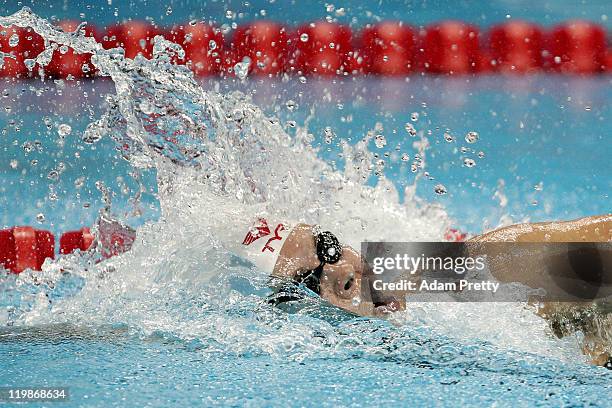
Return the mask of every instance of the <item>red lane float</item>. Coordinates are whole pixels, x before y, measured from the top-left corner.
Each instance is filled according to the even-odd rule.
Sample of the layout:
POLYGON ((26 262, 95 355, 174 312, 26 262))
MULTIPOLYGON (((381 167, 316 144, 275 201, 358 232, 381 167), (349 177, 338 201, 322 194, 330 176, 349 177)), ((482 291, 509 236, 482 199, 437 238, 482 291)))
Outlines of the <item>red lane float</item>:
POLYGON ((603 71, 605 66, 606 50, 606 33, 603 28, 595 24, 585 21, 573 21, 556 27, 551 32, 548 45, 551 59, 550 64, 552 69, 563 73, 584 74, 590 74, 603 71))
POLYGON ((131 59, 135 58, 139 54, 148 59, 151 59, 153 54, 153 41, 155 36, 161 34, 161 30, 148 23, 136 21, 131 21, 124 24, 112 26, 107 28, 106 33, 102 40, 103 47, 106 49, 120 47, 125 50, 125 56, 131 59))
MULTIPOLYGON (((311 74, 324 76, 353 74, 406 75, 418 70, 436 74, 457 74, 498 72, 507 73, 532 73, 547 69, 570 74, 591 74, 610 71, 611 62, 606 42, 606 29, 596 24, 584 21, 575 21, 562 24, 546 33, 535 24, 519 21, 511 21, 491 28, 486 47, 481 49, 479 42, 479 31, 475 26, 457 21, 446 21, 431 25, 417 34, 406 24, 392 21, 378 23, 365 28, 359 37, 360 47, 354 48, 350 27, 322 21, 305 25, 290 33, 288 28, 278 23, 267 21, 259 21, 240 26, 235 30, 231 47, 224 47, 221 31, 204 23, 177 25, 168 33, 148 22, 130 21, 107 28, 101 42, 105 48, 124 47, 126 57, 133 58, 140 54, 147 58, 152 58, 154 35, 162 35, 184 47, 186 54, 185 63, 199 76, 232 72, 236 64, 248 57, 250 61, 249 71, 256 75, 276 75, 286 72, 307 75, 311 74)), ((37 75, 36 66, 31 73, 26 67, 26 60, 30 60, 43 51, 44 45, 42 38, 31 30, 14 27, 0 27, 0 51, 8 54, 0 68, 0 77, 22 78, 37 75)), ((50 77, 87 77, 95 74, 88 55, 79 55, 64 47, 59 47, 46 71, 50 77)), ((66 30, 75 30, 77 22, 66 21, 58 24, 66 30)), ((94 28, 86 27, 86 33, 97 37, 94 28)))
POLYGON ((542 31, 538 26, 522 21, 514 21, 493 27, 490 31, 489 45, 491 52, 491 57, 494 62, 495 69, 503 73, 518 73, 522 74, 534 72, 542 68, 543 35, 542 31))
POLYGON ((233 69, 236 63, 242 62, 246 56, 250 59, 249 72, 258 75, 276 75, 287 70, 289 39, 286 28, 279 24, 268 21, 259 21, 239 28, 235 32, 232 41, 231 51, 226 55, 226 70, 233 69))
POLYGON ((364 29, 361 34, 361 51, 364 61, 364 72, 381 75, 388 75, 393 76, 409 74, 414 68, 414 57, 416 46, 415 34, 412 28, 400 22, 388 21, 364 29))
POLYGON ((224 43, 223 35, 218 28, 202 23, 198 23, 194 25, 191 24, 176 26, 172 28, 169 34, 169 40, 182 46, 185 52, 185 60, 177 63, 186 63, 196 76, 209 76, 221 73, 221 60, 223 55, 224 43))
POLYGON ((6 269, 17 274, 27 269, 40 270, 43 263, 46 258, 54 258, 54 248, 55 242, 54 237, 49 231, 41 230, 37 230, 31 227, 13 227, 12 229, 0 230, 0 264, 6 269))
POLYGON ((352 72, 355 68, 351 58, 354 54, 351 44, 352 35, 349 27, 337 24, 325 22, 316 22, 299 28, 293 40, 295 44, 294 66, 298 73, 307 74, 317 74, 322 76, 339 75, 352 72))
MULTIPOLYGON (((98 225, 97 238, 96 246, 104 258, 109 258, 120 254, 130 250, 135 240, 136 236, 135 230, 116 221, 103 219, 98 225)), ((60 254, 69 254, 77 250, 86 251, 91 248, 96 238, 88 227, 74 231, 69 231, 61 235, 60 240, 60 254)))
POLYGON ((13 56, 4 58, 2 66, 0 69, 0 77, 24 78, 25 77, 33 76, 35 72, 28 70, 25 64, 25 60, 35 58, 38 54, 44 50, 44 40, 30 28, 6 27, 0 26, 0 51, 13 56))
POLYGON ((606 53, 605 66, 605 71, 608 73, 612 73, 612 49, 608 49, 606 53))
POLYGON ((423 51, 422 60, 425 71, 440 74, 468 74, 476 71, 481 63, 479 49, 479 33, 477 27, 458 21, 446 21, 434 25, 427 28, 425 34, 422 46, 423 51))
MULTIPOLYGON (((45 69, 50 76, 62 78, 71 77, 77 78, 86 77, 93 77, 95 74, 95 69, 91 62, 91 54, 81 54, 75 53, 73 49, 65 46, 56 49, 50 62, 45 69)), ((58 26, 66 32, 74 32, 78 27, 79 23, 75 21, 61 21, 58 26)), ((84 30, 86 36, 97 37, 93 28, 87 25, 84 30)))
POLYGON ((94 237, 89 228, 83 227, 82 229, 75 231, 70 231, 65 233, 61 235, 60 240, 60 254, 69 254, 77 250, 86 251, 90 248, 94 240, 94 237))

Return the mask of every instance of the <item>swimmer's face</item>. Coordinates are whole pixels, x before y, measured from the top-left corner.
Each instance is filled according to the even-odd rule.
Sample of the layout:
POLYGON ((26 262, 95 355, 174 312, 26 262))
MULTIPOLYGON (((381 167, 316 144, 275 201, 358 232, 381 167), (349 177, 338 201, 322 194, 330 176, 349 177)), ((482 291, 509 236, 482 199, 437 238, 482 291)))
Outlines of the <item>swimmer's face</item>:
POLYGON ((325 264, 320 283, 320 297, 336 306, 356 314, 363 316, 383 316, 396 311, 403 309, 403 304, 397 300, 390 300, 375 303, 367 299, 363 299, 362 284, 366 284, 363 275, 363 268, 362 261, 359 254, 349 247, 344 247, 341 259, 336 264, 325 264))

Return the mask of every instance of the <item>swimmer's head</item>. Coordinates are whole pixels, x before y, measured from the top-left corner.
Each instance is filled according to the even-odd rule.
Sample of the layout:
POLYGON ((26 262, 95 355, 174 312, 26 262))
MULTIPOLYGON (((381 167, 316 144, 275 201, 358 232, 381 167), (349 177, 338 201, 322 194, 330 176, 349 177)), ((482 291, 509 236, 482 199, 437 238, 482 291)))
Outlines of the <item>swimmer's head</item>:
POLYGON ((399 300, 390 298, 386 299, 377 298, 370 292, 367 277, 363 270, 364 266, 360 255, 350 247, 343 247, 340 259, 335 264, 325 264, 321 275, 319 296, 330 303, 345 310, 363 316, 382 316, 403 309, 403 306, 399 300))
MULTIPOLYGON (((404 304, 396 299, 378 299, 374 296, 370 295, 366 275, 363 270, 364 264, 359 253, 347 246, 341 246, 333 234, 326 232, 321 233, 312 230, 309 240, 312 240, 313 232, 315 236, 314 244, 309 250, 316 253, 319 266, 311 269, 296 268, 283 275, 296 284, 301 284, 331 304, 353 313, 363 316, 383 316, 403 308, 404 304)), ((294 290, 284 290, 283 293, 278 292, 272 303, 278 303, 300 299, 294 290)), ((301 249, 307 249, 308 238, 302 241, 301 249)))

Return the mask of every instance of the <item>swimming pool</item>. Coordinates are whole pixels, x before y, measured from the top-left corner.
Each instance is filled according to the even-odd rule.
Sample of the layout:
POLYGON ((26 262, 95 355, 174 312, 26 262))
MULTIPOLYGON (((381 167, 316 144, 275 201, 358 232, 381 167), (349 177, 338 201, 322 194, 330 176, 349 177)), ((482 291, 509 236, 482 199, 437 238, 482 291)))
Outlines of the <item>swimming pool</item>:
MULTIPOLYGON (((576 338, 554 339, 545 323, 519 304, 415 304, 398 319, 402 324, 353 317, 313 300, 301 314, 287 314, 266 304, 267 277, 223 248, 210 226, 238 206, 249 206, 260 198, 241 187, 240 178, 248 171, 259 175, 255 190, 265 192, 275 183, 292 187, 279 189, 275 203, 289 216, 331 224, 345 240, 356 245, 363 239, 437 240, 449 224, 474 234, 502 222, 567 218, 610 212, 611 169, 610 76, 576 77, 552 75, 505 77, 493 76, 330 79, 201 80, 207 103, 219 109, 225 127, 212 120, 206 123, 212 143, 203 145, 183 139, 184 146, 209 152, 220 142, 231 143, 234 131, 263 148, 260 157, 238 144, 228 157, 221 156, 206 171, 225 177, 224 190, 202 178, 181 151, 167 150, 140 167, 120 157, 111 135, 89 144, 80 138, 87 125, 110 111, 104 95, 116 93, 111 81, 98 79, 77 85, 66 82, 6 82, 0 117, 2 127, 0 225, 35 225, 59 233, 93 224, 104 201, 102 190, 111 191, 113 213, 140 229, 133 251, 99 264, 86 256, 74 255, 46 264, 43 271, 1 277, 0 386, 70 387, 68 406, 359 406, 363 405, 444 406, 610 406, 610 371, 586 365, 576 338), (375 166, 363 183, 348 183, 347 158, 359 158, 358 144, 371 130, 368 151, 375 166), (280 175, 261 176, 256 167, 277 156, 280 171, 304 176, 288 182, 280 175), (418 177, 411 170, 416 153, 426 162, 418 177), (309 179, 323 172, 328 184, 312 186, 309 179), (287 142, 284 133, 305 141, 308 148, 287 142), (468 131, 478 132, 479 140, 472 144, 464 140, 468 131), (435 185, 444 184, 447 194, 435 194, 435 185), (406 129, 407 122, 417 131, 413 138, 406 129), (465 158, 475 160, 475 166, 466 166, 465 158), (251 96, 247 101, 234 89, 251 96)), ((198 117, 195 88, 136 81, 139 76, 123 78, 138 90, 121 96, 130 104, 154 100, 150 89, 170 89, 166 96, 184 115, 198 117)))

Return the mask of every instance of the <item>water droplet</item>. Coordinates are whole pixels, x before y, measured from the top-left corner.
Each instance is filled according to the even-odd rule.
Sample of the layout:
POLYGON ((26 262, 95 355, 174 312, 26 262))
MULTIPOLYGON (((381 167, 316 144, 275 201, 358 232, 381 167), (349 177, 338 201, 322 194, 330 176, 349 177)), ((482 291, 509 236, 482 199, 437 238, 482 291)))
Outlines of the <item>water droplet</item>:
POLYGON ((302 33, 300 36, 300 40, 303 42, 307 42, 309 39, 309 35, 306 33, 302 33))
POLYGON ((83 64, 81 68, 82 72, 86 74, 90 72, 91 71, 90 67, 88 63, 84 63, 86 64, 83 64))
POLYGON ((476 164, 476 163, 473 159, 469 158, 465 158, 464 160, 464 164, 465 166, 470 168, 475 166, 476 164))
POLYGON ((331 127, 327 126, 329 127, 325 127, 324 132, 324 140, 326 144, 331 144, 335 135, 335 134, 331 128, 331 127))
POLYGON ((217 44, 214 40, 210 40, 209 43, 209 49, 211 50, 215 50, 217 48, 217 44))
POLYGON ((101 134, 93 130, 88 129, 83 133, 82 137, 82 141, 87 144, 93 144, 97 142, 102 138, 101 134))
POLYGON ((406 123, 405 125, 405 129, 411 137, 415 137, 417 134, 417 132, 414 126, 410 123, 406 123))
POLYGON ((383 148, 387 143, 386 139, 383 135, 379 134, 375 136, 375 144, 378 149, 383 148))
POLYGON ((166 15, 171 15, 173 11, 172 7, 170 6, 168 6, 166 10, 166 15))
POLYGON ((60 124, 58 127, 58 134, 63 137, 67 136, 71 134, 72 130, 71 126, 67 124, 60 124))
POLYGON ((405 162, 409 161, 410 157, 407 153, 403 153, 401 157, 401 160, 405 162))
POLYGON ((479 135, 478 133, 474 131, 471 131, 467 133, 465 137, 466 142, 470 143, 474 143, 478 141, 479 139, 479 135))
POLYGON ((436 184, 434 187, 434 192, 439 195, 443 195, 447 193, 447 188, 442 184, 436 184))
POLYGON ((9 39, 9 46, 12 48, 16 47, 19 43, 19 36, 15 33, 11 35, 11 36, 9 39))
POLYGON ((450 134, 446 132, 445 132, 443 136, 445 141, 449 143, 453 142, 455 140, 453 136, 450 134))
POLYGON ((82 187, 83 187, 85 181, 85 177, 78 177, 80 178, 75 179, 74 184, 75 188, 80 189, 82 187))
POLYGON ((38 213, 36 216, 36 218, 37 222, 42 224, 43 222, 44 224, 45 219, 45 215, 42 213, 38 213))
POLYGON ((418 112, 414 112, 412 113, 410 118, 412 122, 417 122, 419 118, 419 114, 418 112))
POLYGON ((235 71, 237 77, 241 79, 245 79, 248 75, 249 70, 251 63, 251 59, 248 57, 244 57, 242 61, 234 65, 234 73, 235 71))
POLYGON ((355 306, 359 306, 361 303, 361 298, 359 296, 355 296, 352 300, 352 305, 355 306))
POLYGON ((299 79, 300 83, 305 84, 307 82, 307 78, 304 76, 300 76, 299 79))
POLYGON ((10 161, 10 166, 12 169, 16 169, 17 168, 19 163, 18 162, 18 161, 14 159, 10 161))
POLYGON ((296 109, 297 105, 295 101, 290 99, 286 102, 286 106, 289 111, 294 111, 296 109))
POLYGON ((537 191, 542 191, 543 189, 543 182, 541 181, 533 187, 537 191))
POLYGON ((485 157, 485 153, 483 151, 479 151, 477 155, 478 155, 479 158, 483 158, 485 157))
POLYGON ((48 174, 47 177, 49 179, 55 181, 59 180, 59 172, 55 170, 51 170, 48 174))

